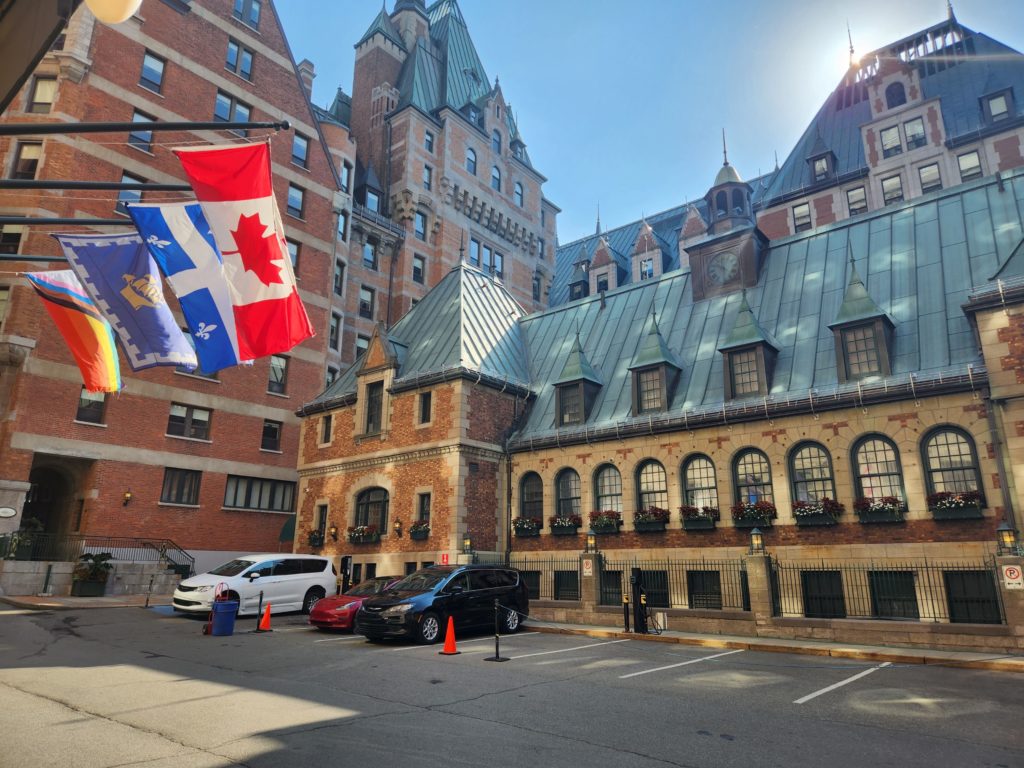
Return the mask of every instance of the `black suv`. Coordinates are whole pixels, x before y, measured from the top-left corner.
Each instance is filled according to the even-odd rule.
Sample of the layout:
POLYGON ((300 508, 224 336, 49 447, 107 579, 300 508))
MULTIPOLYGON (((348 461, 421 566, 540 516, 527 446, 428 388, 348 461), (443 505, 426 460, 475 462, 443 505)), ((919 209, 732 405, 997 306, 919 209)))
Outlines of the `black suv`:
POLYGON ((528 612, 528 593, 526 585, 516 569, 490 565, 453 565, 449 566, 433 566, 416 571, 394 584, 384 593, 364 600, 357 616, 358 632, 372 640, 401 637, 411 637, 424 644, 434 643, 443 636, 449 615, 453 618, 456 629, 495 627, 495 599, 499 605, 499 626, 502 632, 511 633, 518 630, 522 619, 528 612))

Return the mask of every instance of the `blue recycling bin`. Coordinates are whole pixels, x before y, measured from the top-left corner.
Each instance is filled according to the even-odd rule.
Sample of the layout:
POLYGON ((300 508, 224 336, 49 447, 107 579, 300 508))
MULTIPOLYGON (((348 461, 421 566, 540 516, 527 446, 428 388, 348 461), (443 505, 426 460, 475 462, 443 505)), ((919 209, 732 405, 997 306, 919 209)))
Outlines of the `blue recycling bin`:
POLYGON ((214 601, 212 604, 212 625, 210 634, 214 636, 229 636, 233 635, 237 611, 239 607, 239 601, 230 600, 228 601, 214 601))

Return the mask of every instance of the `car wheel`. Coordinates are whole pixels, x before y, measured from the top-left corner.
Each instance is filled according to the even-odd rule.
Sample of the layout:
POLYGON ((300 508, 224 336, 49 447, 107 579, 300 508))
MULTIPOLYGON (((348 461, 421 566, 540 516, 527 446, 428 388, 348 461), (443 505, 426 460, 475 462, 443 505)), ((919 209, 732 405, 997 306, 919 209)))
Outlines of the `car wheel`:
POLYGON ((314 606, 321 598, 325 597, 325 590, 320 587, 312 587, 307 592, 303 600, 302 611, 305 614, 309 614, 314 606))
POLYGON ((441 633, 441 626, 439 616, 432 612, 427 612, 422 617, 417 629, 417 641, 422 644, 433 644, 437 641, 441 633))
POLYGON ((518 631, 521 624, 519 612, 514 608, 506 606, 500 606, 503 614, 499 622, 500 629, 503 634, 511 634, 518 631))

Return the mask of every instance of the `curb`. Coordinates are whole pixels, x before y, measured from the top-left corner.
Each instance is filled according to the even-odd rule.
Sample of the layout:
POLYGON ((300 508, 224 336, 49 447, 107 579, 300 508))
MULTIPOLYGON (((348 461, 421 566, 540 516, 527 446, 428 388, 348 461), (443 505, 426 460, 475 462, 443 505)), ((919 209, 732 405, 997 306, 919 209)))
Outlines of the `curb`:
MULTIPOLYGON (((83 605, 71 605, 60 603, 41 603, 19 600, 13 597, 0 596, 0 604, 5 604, 18 609, 43 612, 77 610, 102 608, 107 609, 134 608, 145 608, 144 603, 114 603, 97 605, 93 604, 83 605)), ((170 605, 170 601, 164 602, 157 598, 150 601, 150 608, 162 605, 170 605)))
POLYGON ((661 635, 641 635, 614 630, 590 629, 575 629, 563 627, 547 627, 531 624, 529 630, 552 634, 577 635, 600 638, 625 639, 676 644, 698 647, 751 650, 772 653, 787 653, 877 662, 881 662, 1020 673, 1024 673, 1024 658, 1013 656, 988 659, 958 659, 954 656, 922 655, 909 650, 891 649, 866 650, 838 647, 824 647, 772 642, 763 643, 707 638, 678 637, 661 635))

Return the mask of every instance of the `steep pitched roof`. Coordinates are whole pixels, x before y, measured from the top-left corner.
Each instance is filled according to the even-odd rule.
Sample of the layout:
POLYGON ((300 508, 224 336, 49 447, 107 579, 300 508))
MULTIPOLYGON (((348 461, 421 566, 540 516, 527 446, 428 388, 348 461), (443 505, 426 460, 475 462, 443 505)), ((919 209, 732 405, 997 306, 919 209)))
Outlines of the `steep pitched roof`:
POLYGON ((779 343, 768 333, 759 324, 747 300, 745 289, 741 294, 741 302, 731 330, 723 345, 719 347, 719 351, 726 351, 756 344, 766 344, 776 351, 779 349, 779 343))
POLYGON ((886 313, 882 311, 869 294, 861 279, 851 257, 850 266, 850 276, 847 288, 835 319, 830 323, 830 327, 881 317, 888 319, 886 313))
POLYGON ((600 386, 603 383, 599 374, 594 370, 582 349, 581 342, 577 333, 560 375, 554 384, 561 384, 574 382, 582 380, 589 381, 600 386))
POLYGON ((369 27, 366 32, 355 45, 356 48, 376 34, 380 33, 387 39, 404 51, 406 47, 384 8, 382 8, 369 27))
POLYGON ((629 366, 630 370, 656 365, 667 364, 677 368, 681 368, 679 361, 668 347, 660 331, 653 309, 647 320, 644 333, 640 344, 632 358, 629 366))

